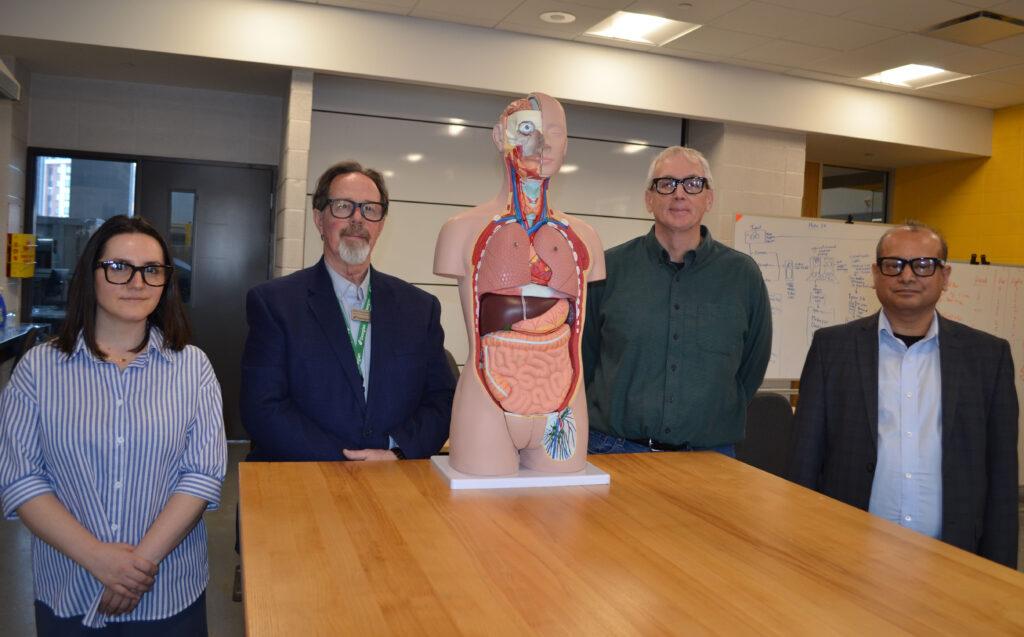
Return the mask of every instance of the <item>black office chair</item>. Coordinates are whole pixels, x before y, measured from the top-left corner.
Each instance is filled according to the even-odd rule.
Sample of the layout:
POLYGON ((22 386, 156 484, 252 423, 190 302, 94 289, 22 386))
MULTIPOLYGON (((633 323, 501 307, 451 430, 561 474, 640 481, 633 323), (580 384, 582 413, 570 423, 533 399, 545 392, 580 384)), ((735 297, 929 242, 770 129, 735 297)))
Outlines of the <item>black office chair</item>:
POLYGON ((785 396, 775 393, 757 393, 747 408, 745 439, 735 445, 736 458, 741 461, 778 476, 785 478, 788 466, 793 424, 793 411, 789 401, 785 396))

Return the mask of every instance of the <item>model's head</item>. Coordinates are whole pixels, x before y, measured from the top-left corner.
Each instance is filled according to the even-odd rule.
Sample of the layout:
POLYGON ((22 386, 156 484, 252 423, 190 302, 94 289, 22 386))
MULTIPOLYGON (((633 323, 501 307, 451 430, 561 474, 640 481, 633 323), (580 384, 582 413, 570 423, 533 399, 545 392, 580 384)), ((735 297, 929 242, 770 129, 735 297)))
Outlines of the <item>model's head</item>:
POLYGON ((510 162, 519 177, 530 179, 545 179, 557 174, 561 167, 567 148, 567 130, 564 110, 559 102, 550 96, 542 93, 532 93, 527 97, 515 100, 506 107, 493 130, 493 139, 497 147, 510 162))

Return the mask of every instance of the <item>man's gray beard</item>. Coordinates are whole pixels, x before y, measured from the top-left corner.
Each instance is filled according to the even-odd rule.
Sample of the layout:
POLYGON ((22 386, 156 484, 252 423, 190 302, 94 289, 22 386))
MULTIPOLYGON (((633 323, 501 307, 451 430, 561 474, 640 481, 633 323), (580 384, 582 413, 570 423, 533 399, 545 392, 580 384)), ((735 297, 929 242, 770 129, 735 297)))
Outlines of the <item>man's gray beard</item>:
POLYGON ((349 265, 355 266, 363 264, 370 254, 370 245, 368 241, 361 241, 357 243, 347 241, 347 238, 342 238, 338 245, 337 252, 340 259, 345 263, 349 265))

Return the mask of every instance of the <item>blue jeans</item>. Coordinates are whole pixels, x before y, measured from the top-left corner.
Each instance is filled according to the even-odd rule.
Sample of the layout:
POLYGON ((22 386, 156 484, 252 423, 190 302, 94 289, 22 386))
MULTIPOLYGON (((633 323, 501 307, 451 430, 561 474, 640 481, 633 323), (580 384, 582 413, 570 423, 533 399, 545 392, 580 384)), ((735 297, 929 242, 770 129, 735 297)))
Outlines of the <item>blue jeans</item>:
MULTIPOLYGON (((650 447, 622 438, 615 437, 592 429, 589 431, 588 454, 605 454, 651 452, 650 447)), ((723 445, 721 446, 701 448, 697 447, 686 449, 686 451, 714 451, 735 459, 734 445, 723 445)))

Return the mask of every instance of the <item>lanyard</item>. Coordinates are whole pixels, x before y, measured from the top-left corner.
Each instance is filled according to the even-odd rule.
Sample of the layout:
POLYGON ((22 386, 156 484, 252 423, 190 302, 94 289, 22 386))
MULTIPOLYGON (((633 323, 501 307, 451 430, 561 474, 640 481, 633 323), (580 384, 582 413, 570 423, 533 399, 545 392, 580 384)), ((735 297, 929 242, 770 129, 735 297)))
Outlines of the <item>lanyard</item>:
MULTIPOLYGON (((359 320, 359 325, 357 329, 357 334, 353 335, 347 315, 345 318, 345 324, 355 355, 358 368, 361 378, 363 374, 363 356, 365 347, 366 337, 369 325, 369 317, 371 306, 371 301, 372 289, 368 283, 366 299, 364 301, 360 314, 366 317, 366 320, 359 320)), ((352 314, 355 315, 357 310, 354 307, 352 314)))

